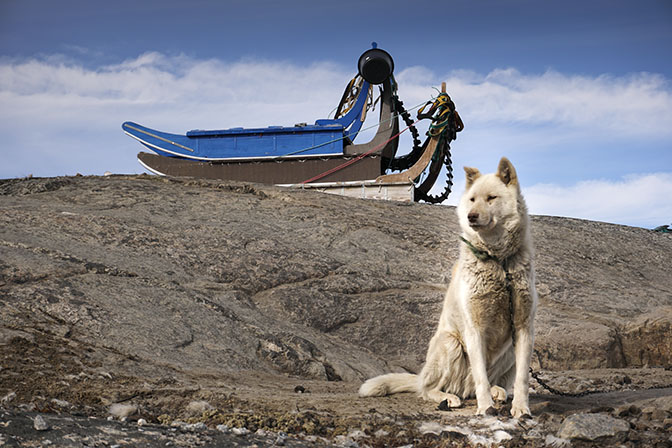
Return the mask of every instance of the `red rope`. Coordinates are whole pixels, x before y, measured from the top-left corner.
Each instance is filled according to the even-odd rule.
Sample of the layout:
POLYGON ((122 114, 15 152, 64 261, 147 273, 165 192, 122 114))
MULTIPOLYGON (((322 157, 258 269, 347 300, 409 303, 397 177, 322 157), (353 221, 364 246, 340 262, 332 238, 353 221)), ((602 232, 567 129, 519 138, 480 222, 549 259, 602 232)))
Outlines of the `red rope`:
POLYGON ((355 163, 370 154, 385 146, 391 141, 398 137, 404 132, 421 121, 421 119, 419 119, 412 124, 404 129, 386 141, 378 145, 365 153, 361 154, 354 158, 342 164, 320 174, 310 179, 301 182, 301 184, 309 183, 327 176, 348 166, 355 163))

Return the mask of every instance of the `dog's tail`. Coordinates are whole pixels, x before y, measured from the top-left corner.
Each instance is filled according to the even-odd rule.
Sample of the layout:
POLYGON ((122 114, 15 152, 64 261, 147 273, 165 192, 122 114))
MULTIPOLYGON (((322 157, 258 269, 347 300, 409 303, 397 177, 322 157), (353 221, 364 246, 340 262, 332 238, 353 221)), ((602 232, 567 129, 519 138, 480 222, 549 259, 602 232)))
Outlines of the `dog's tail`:
POLYGON ((360 387, 359 392, 359 397, 369 397, 382 396, 404 392, 419 392, 418 375, 407 373, 391 373, 372 378, 363 383, 360 387))

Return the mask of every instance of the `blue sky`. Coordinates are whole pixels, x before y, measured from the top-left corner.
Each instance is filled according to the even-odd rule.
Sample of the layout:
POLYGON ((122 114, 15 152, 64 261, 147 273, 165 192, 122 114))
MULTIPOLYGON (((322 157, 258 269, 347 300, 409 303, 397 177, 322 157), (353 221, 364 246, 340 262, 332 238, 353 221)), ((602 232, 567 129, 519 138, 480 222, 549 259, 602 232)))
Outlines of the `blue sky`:
MULTIPOLYGON (((516 164, 531 213, 569 216, 648 227, 672 223, 672 2, 666 1, 554 1, 316 1, 72 1, 0 0, 0 130, 5 138, 1 149, 0 178, 90 174, 143 172, 134 157, 141 147, 121 132, 120 124, 127 119, 169 132, 182 133, 190 129, 290 125, 326 117, 336 105, 346 83, 355 74, 357 57, 374 41, 393 55, 400 96, 408 107, 424 102, 444 80, 467 126, 452 147, 459 192, 464 164, 491 172, 503 154, 516 164)), ((400 151, 410 143, 402 138, 400 151)), ((447 202, 455 203, 457 192, 447 202)))

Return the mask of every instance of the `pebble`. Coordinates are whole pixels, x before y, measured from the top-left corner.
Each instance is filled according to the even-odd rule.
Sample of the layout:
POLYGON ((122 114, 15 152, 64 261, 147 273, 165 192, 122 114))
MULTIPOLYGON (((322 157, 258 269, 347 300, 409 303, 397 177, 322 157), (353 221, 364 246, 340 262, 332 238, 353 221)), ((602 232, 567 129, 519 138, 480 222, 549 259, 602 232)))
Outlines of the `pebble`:
POLYGON ((0 401, 2 404, 6 404, 10 402, 16 397, 16 393, 15 392, 11 392, 7 394, 6 394, 0 401))
POLYGON ((346 436, 340 435, 335 437, 334 441, 336 442, 337 446, 344 448, 360 448, 359 444, 355 441, 346 436))
POLYGON ((641 414, 642 410, 638 407, 634 405, 630 405, 626 404, 617 408, 615 412, 617 416, 621 417, 632 416, 637 416, 641 414))
POLYGON ((247 428, 241 427, 243 428, 232 428, 231 431, 234 435, 243 436, 249 434, 250 432, 247 428))
POLYGON ((364 431, 360 430, 354 430, 347 434, 347 438, 352 439, 367 438, 368 436, 364 431))
POLYGON ((138 418, 137 425, 139 426, 143 426, 147 425, 147 421, 145 419, 141 418, 139 420, 138 418))
POLYGON ((200 400, 198 401, 193 401, 188 404, 186 408, 189 413, 196 414, 200 414, 207 411, 214 409, 214 407, 206 401, 200 400))
POLYGON ((282 432, 279 432, 277 436, 275 441, 275 445, 280 446, 284 446, 288 437, 286 433, 282 432))
POLYGON ((37 415, 33 420, 33 425, 35 430, 40 431, 45 431, 49 429, 50 429, 50 425, 48 423, 41 415, 37 415))
POLYGON ((655 420, 663 421, 667 416, 668 414, 665 410, 655 407, 650 407, 642 410, 642 412, 648 419, 655 420))
POLYGON ((667 430, 672 430, 672 418, 667 418, 663 420, 664 429, 667 430))
POLYGON ((208 430, 207 429, 207 425, 206 424, 202 422, 198 422, 198 423, 191 424, 187 424, 183 427, 181 427, 181 429, 185 429, 187 431, 195 432, 208 430))
POLYGON ((137 412, 137 407, 133 405, 116 403, 110 406, 109 413, 114 417, 121 419, 127 418, 129 416, 137 412))
POLYGON ((51 400, 52 403, 60 407, 66 408, 67 407, 71 407, 71 404, 67 401, 54 398, 54 399, 51 400))

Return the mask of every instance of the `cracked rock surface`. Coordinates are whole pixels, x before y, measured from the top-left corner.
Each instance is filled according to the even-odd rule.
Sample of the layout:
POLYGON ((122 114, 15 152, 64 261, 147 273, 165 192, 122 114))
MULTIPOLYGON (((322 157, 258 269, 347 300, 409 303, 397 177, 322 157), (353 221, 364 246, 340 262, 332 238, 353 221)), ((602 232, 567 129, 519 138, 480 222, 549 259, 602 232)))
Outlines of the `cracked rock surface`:
MULTIPOLYGON (((418 371, 438 319, 443 295, 459 246, 457 221, 452 207, 367 201, 259 185, 137 176, 0 180, 0 389, 1 407, 28 412, 77 412, 105 417, 111 404, 126 403, 137 407, 136 417, 152 424, 190 418, 211 424, 244 425, 270 430, 344 437, 361 425, 361 413, 382 421, 394 414, 416 423, 434 418, 435 407, 407 395, 368 400, 356 398, 357 383, 370 376, 389 371, 418 371), (205 400, 213 407, 197 416, 185 414, 189 401, 205 400), (309 407, 314 416, 283 424, 283 412, 304 413, 309 407), (265 425, 239 416, 248 411, 270 418, 265 425), (296 394, 298 384, 310 392, 296 394), (319 415, 330 414, 331 424, 319 415)), ((592 388, 615 394, 672 385, 672 313, 671 236, 637 228, 564 218, 533 216, 540 304, 537 317, 534 365, 557 387, 572 391, 592 388)), ((563 399, 555 401, 535 386, 538 411, 563 414, 590 410, 563 399)), ((650 420, 664 430, 669 409, 650 420)), ((603 405, 613 415, 620 402, 615 398, 603 405)), ((561 422, 548 417, 543 423, 556 430, 561 422)), ((669 396, 669 388, 652 395, 649 400, 669 396)), ((388 430, 371 423, 369 433, 388 430)), ((629 437, 621 430, 619 444, 629 437)))

